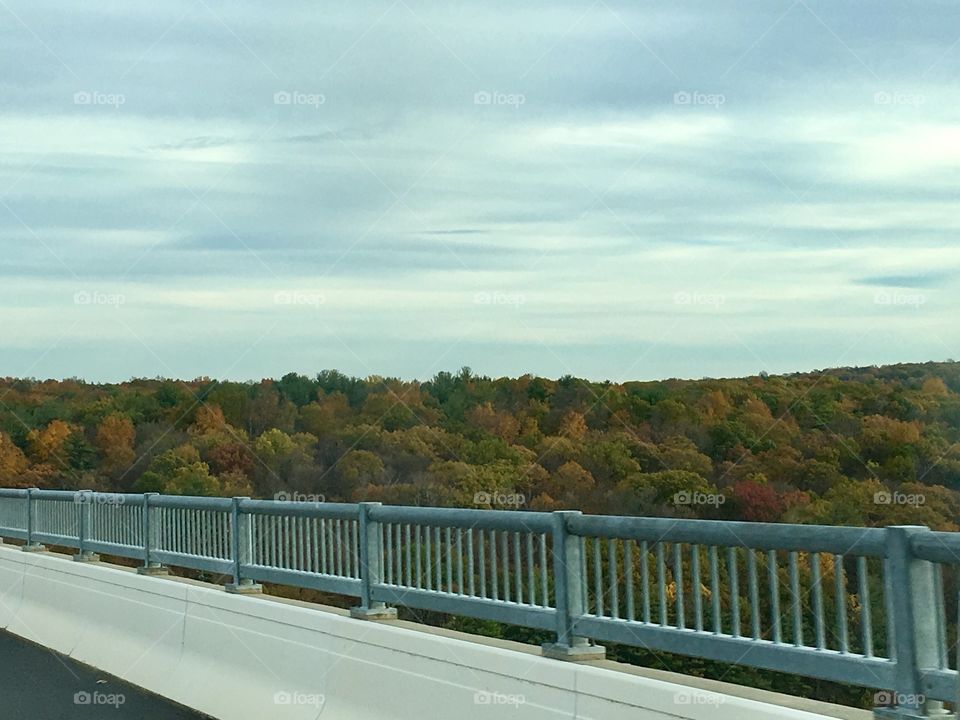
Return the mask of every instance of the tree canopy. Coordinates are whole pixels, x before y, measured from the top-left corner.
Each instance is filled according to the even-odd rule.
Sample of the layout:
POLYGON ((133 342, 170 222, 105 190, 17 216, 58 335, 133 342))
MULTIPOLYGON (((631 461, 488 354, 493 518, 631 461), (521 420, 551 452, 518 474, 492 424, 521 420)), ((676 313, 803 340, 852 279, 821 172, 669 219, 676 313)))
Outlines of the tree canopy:
POLYGON ((457 373, 441 372, 426 383, 378 377, 352 378, 333 370, 246 383, 209 380, 137 379, 118 384, 7 378, 0 381, 0 485, 267 497, 283 493, 346 501, 372 500, 404 504, 493 507, 510 498, 508 507, 547 510, 569 508, 595 513, 857 524, 923 523, 939 529, 956 529, 960 501, 960 364, 950 362, 839 369, 783 376, 614 383, 565 378, 488 378, 464 368, 457 373))

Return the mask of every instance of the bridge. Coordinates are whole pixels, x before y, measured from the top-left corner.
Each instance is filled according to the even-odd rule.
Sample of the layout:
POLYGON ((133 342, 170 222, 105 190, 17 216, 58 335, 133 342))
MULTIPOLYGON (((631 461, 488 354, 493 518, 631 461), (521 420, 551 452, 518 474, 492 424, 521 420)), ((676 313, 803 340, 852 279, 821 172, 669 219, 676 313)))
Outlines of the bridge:
POLYGON ((218 718, 417 718, 438 717, 599 718, 870 717, 869 713, 605 660, 604 644, 647 649, 849 684, 875 693, 875 715, 893 718, 947 717, 944 704, 956 701, 958 675, 948 651, 957 627, 947 620, 951 584, 960 561, 960 536, 916 526, 864 528, 583 515, 572 510, 551 513, 280 501, 0 488, 0 574, 0 628, 182 706, 218 718), (398 607, 520 626, 550 637, 540 649, 396 620, 398 607), (308 589, 354 598, 350 611, 264 594, 262 585, 308 589), (167 574, 172 567, 229 579, 223 586, 167 574), (101 554, 136 567, 99 562, 101 554))

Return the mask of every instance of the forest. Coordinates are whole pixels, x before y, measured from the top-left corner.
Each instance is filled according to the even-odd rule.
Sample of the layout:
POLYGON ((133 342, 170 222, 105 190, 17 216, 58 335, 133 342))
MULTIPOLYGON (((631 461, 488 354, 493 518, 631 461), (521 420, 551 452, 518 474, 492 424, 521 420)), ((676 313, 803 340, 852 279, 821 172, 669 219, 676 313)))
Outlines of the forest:
POLYGON ((377 377, 352 378, 334 370, 245 383, 210 380, 137 379, 117 384, 93 384, 78 380, 3 379, 0 383, 0 486, 81 489, 341 501, 373 500, 393 504, 546 510, 575 508, 589 513, 697 517, 757 521, 863 525, 920 524, 956 531, 960 494, 960 362, 838 369, 780 376, 620 383, 528 376, 491 379, 464 369, 419 382, 377 377))

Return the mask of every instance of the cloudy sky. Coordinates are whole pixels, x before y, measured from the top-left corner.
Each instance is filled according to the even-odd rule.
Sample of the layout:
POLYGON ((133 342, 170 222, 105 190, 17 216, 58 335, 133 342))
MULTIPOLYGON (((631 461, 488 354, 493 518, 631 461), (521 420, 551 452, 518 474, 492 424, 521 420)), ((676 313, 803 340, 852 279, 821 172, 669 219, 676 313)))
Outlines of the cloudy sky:
POLYGON ((260 3, 172 0, 160 3, 0 0, 0 375, 120 380, 135 376, 255 378, 334 367, 348 373, 424 378, 465 365, 490 375, 544 374, 614 379, 719 376, 960 357, 958 203, 960 171, 960 6, 953 2, 703 1, 571 0, 445 3, 408 0, 260 3))

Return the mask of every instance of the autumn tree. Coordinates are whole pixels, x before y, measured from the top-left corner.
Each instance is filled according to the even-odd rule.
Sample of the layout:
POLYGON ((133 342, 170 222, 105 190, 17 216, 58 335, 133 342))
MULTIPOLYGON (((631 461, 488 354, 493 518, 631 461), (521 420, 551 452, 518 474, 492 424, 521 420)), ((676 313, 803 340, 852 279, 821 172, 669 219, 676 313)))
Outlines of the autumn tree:
POLYGON ((96 432, 96 445, 101 457, 100 469, 110 476, 115 476, 126 470, 134 461, 136 457, 134 446, 136 435, 133 423, 128 416, 117 413, 113 413, 105 418, 98 426, 96 432))

